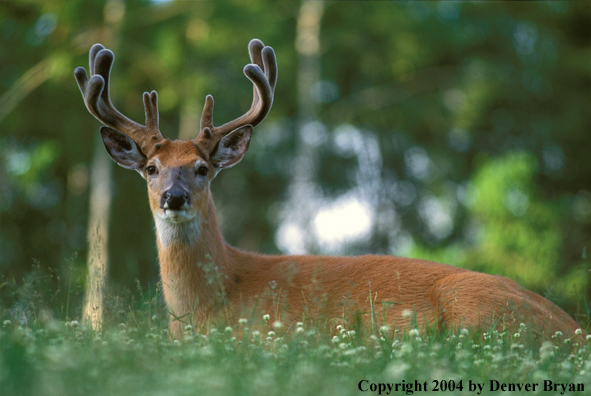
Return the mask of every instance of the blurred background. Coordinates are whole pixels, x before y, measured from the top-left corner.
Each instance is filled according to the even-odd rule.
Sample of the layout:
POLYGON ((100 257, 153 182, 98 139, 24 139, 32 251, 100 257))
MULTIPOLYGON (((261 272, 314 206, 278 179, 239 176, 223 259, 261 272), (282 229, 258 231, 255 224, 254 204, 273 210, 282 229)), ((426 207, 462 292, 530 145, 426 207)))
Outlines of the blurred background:
POLYGON ((345 255, 376 253, 422 258, 509 277, 559 304, 574 316, 588 314, 591 298, 589 249, 591 237, 591 2, 296 2, 250 1, 199 2, 187 1, 8 1, 0 2, 0 308, 4 316, 27 308, 23 301, 56 299, 51 309, 62 318, 79 316, 88 263, 99 262, 108 276, 107 292, 117 296, 133 290, 152 290, 159 279, 154 230, 143 178, 112 163, 98 138, 99 123, 87 112, 72 73, 76 66, 88 67, 88 50, 97 41, 116 52, 110 96, 119 110, 134 120, 144 123, 142 92, 155 89, 159 92, 160 128, 165 138, 195 138, 205 96, 212 93, 216 99, 215 124, 236 118, 250 107, 253 87, 241 72, 248 60, 248 40, 258 38, 275 49, 279 73, 273 108, 264 123, 255 130, 248 155, 237 167, 221 172, 211 184, 226 241, 243 249, 272 254, 303 253, 345 255))

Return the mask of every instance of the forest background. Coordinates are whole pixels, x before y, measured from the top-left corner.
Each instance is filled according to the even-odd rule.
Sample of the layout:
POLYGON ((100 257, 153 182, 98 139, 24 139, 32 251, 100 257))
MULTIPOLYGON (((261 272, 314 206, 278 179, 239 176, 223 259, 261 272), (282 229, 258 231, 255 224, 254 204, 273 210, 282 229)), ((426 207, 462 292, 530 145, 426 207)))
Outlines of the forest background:
POLYGON ((591 263, 587 254, 591 239, 591 8, 590 2, 327 2, 224 1, 220 2, 164 1, 0 1, 0 316, 27 318, 28 301, 55 295, 55 301, 44 301, 57 318, 79 317, 89 264, 100 264, 108 274, 107 292, 116 296, 137 288, 151 291, 159 280, 154 231, 143 178, 112 163, 99 139, 99 123, 87 112, 72 73, 76 66, 88 67, 88 49, 98 41, 116 53, 111 92, 117 108, 136 121, 143 122, 142 92, 154 90, 159 92, 160 128, 165 138, 195 138, 205 95, 215 95, 217 124, 237 117, 249 109, 253 90, 241 70, 248 61, 248 40, 258 38, 275 49, 280 73, 273 108, 264 123, 255 130, 248 154, 238 166, 220 173, 211 184, 226 241, 241 248, 264 253, 301 253, 355 255, 374 253, 423 258, 490 273, 505 275, 554 301, 575 316, 588 314, 591 297, 591 263), (44 291, 34 289, 39 276, 47 280, 44 291))

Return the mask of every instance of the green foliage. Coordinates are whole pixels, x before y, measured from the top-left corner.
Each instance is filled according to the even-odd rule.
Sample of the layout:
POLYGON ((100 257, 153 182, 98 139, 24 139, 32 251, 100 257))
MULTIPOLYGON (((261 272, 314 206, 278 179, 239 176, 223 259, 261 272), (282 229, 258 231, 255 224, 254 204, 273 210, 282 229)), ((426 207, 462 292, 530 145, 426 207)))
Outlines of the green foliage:
POLYGON ((510 152, 505 155, 494 159, 480 159, 483 165, 476 169, 467 193, 466 200, 473 223, 467 230, 469 243, 464 247, 453 245, 430 253, 423 247, 417 247, 412 256, 421 256, 432 260, 451 263, 482 272, 505 275, 517 280, 525 287, 544 294, 560 303, 569 298, 575 301, 584 293, 587 281, 578 267, 572 268, 571 273, 563 274, 558 272, 563 244, 563 233, 560 222, 561 216, 564 216, 560 207, 553 202, 543 199, 535 181, 540 173, 537 159, 528 152, 510 152))
POLYGON ((534 180, 536 175, 537 161, 533 156, 522 153, 510 153, 504 157, 489 162, 478 171, 474 178, 474 190, 478 196, 473 199, 472 212, 483 228, 478 240, 480 247, 471 255, 470 260, 477 260, 475 265, 489 271, 494 270, 519 278, 528 287, 542 287, 555 277, 555 270, 562 246, 562 238, 559 221, 559 212, 556 206, 542 200, 536 190, 534 180))

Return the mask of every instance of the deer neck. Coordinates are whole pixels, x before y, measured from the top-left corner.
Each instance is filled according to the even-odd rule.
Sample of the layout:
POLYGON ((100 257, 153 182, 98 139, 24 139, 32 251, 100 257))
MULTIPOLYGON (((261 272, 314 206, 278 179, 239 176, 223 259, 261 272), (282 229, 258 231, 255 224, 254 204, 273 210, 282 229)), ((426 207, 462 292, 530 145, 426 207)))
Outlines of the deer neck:
POLYGON ((155 215, 158 251, 164 294, 168 305, 174 315, 179 316, 187 314, 196 314, 196 320, 203 320, 207 318, 218 304, 224 302, 232 277, 233 267, 227 245, 221 235, 213 202, 210 197, 206 210, 195 218, 181 223, 173 223, 167 222, 155 215))

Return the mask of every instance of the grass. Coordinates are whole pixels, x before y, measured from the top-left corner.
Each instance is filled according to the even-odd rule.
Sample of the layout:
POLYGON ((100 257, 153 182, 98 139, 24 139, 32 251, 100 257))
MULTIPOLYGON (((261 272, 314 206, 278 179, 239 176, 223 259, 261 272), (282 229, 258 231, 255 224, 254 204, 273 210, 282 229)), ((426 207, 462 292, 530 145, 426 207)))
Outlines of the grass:
POLYGON ((170 340, 167 328, 167 314, 158 292, 144 293, 142 289, 106 298, 104 329, 100 333, 66 316, 82 310, 79 286, 67 288, 67 296, 57 299, 59 288, 47 286, 50 282, 38 274, 15 291, 16 299, 11 308, 0 311, 0 395, 258 395, 385 395, 389 394, 448 395, 556 395, 561 394, 584 395, 591 392, 591 339, 570 340, 559 333, 544 341, 535 340, 524 324, 516 333, 490 331, 486 332, 462 330, 455 334, 425 329, 396 330, 381 326, 377 317, 373 333, 368 329, 326 328, 326 323, 316 327, 308 323, 289 328, 263 317, 263 322, 254 324, 243 318, 232 326, 218 328, 210 322, 197 328, 187 324, 182 342, 170 340), (574 391, 569 391, 569 383, 574 385, 574 391))
POLYGON ((385 394, 477 394, 477 390, 470 390, 470 385, 483 384, 482 395, 503 394, 501 384, 537 384, 537 392, 517 391, 509 394, 563 394, 560 386, 553 392, 544 392, 544 381, 565 384, 583 384, 585 390, 563 393, 584 395, 591 390, 591 339, 578 344, 559 334, 544 342, 527 341, 527 328, 523 325, 517 333, 479 332, 461 331, 457 334, 440 334, 415 330, 396 332, 383 327, 375 334, 363 338, 357 331, 339 327, 330 332, 299 326, 287 330, 279 324, 264 323, 264 331, 250 331, 244 320, 232 327, 220 329, 204 327, 196 331, 190 325, 186 326, 184 342, 170 341, 165 321, 156 316, 148 317, 146 311, 128 312, 129 323, 107 324, 103 332, 96 332, 75 321, 60 321, 41 315, 28 327, 5 320, 0 331, 0 391, 2 395, 327 395, 354 395, 385 394), (424 387, 416 392, 415 381, 424 387))

